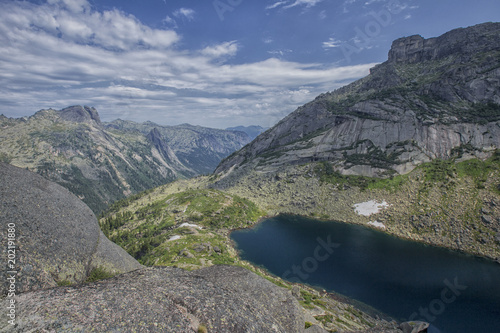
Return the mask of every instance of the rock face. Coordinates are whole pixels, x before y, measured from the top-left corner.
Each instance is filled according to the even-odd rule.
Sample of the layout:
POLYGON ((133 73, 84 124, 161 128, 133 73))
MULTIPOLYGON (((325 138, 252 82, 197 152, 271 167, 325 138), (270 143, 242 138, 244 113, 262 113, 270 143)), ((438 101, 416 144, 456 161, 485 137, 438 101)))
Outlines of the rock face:
MULTIPOLYGON (((112 274, 127 272, 143 267, 121 248, 107 239, 101 231, 96 218, 92 211, 80 200, 66 189, 31 172, 0 162, 0 220, 2 221, 1 240, 2 251, 7 252, 7 225, 14 225, 15 231, 16 259, 13 270, 18 272, 16 278, 17 292, 24 292, 57 286, 58 284, 77 283, 85 281, 93 269, 98 267, 112 274)), ((6 270, 2 269, 0 275, 2 283, 6 283, 6 270)), ((4 294, 7 289, 1 288, 4 294)))
POLYGON ((72 106, 61 110, 60 109, 59 114, 61 118, 67 121, 81 123, 90 123, 94 120, 96 124, 101 124, 100 116, 95 108, 86 106, 76 106, 72 106))
POLYGON ((49 331, 79 332, 92 330, 98 332, 163 332, 184 333, 201 332, 200 328, 205 327, 208 332, 228 333, 251 332, 281 332, 285 333, 304 332, 303 313, 298 303, 287 290, 279 287, 243 268, 230 266, 214 266, 190 272, 175 268, 146 268, 95 283, 76 287, 62 287, 23 294, 18 297, 17 303, 20 310, 18 326, 8 332, 49 331))
POLYGON ((426 40, 419 36, 404 37, 395 41, 389 53, 389 60, 372 69, 370 75, 338 90, 318 96, 315 100, 299 108, 238 152, 223 160, 216 169, 216 173, 232 174, 251 169, 263 172, 282 170, 288 166, 328 160, 340 173, 376 176, 410 172, 416 165, 438 158, 448 159, 454 157, 468 158, 473 156, 484 158, 500 146, 500 23, 487 23, 481 25, 451 31, 439 37, 426 40))

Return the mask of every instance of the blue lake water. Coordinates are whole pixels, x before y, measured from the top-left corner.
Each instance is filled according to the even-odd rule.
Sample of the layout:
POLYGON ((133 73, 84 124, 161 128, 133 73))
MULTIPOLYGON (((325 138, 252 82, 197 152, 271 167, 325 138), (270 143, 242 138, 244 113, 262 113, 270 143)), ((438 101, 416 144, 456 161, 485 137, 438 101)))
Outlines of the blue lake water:
POLYGON ((304 283, 341 294, 369 305, 399 321, 422 320, 433 324, 429 332, 454 333, 468 332, 500 333, 500 265, 496 262, 397 238, 362 226, 333 222, 326 222, 295 216, 282 215, 265 221, 250 229, 243 229, 232 232, 231 237, 240 252, 240 257, 266 269, 270 272, 291 281, 304 283))

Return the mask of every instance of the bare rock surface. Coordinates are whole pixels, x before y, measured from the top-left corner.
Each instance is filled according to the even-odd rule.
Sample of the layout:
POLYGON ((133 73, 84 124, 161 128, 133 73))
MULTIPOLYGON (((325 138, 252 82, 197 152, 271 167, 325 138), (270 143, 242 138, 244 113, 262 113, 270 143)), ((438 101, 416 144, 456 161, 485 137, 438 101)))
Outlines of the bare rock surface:
POLYGON ((21 294, 16 304, 20 310, 18 324, 14 329, 7 327, 11 332, 46 331, 69 332, 173 332, 177 333, 190 332, 197 332, 199 328, 204 326, 208 332, 228 333, 249 332, 276 332, 291 333, 304 331, 304 322, 301 308, 290 292, 273 284, 244 268, 231 266, 213 266, 192 272, 170 267, 145 268, 94 283, 71 287, 62 287, 21 294))
MULTIPOLYGON (((16 278, 17 292, 23 292, 52 287, 62 284, 78 283, 86 280, 93 269, 98 267, 112 274, 127 272, 142 267, 138 262, 117 245, 108 240, 101 231, 95 216, 88 206, 62 186, 49 181, 34 173, 6 164, 0 163, 0 196, 1 244, 4 257, 8 246, 8 227, 15 226, 15 265, 8 270, 17 272, 16 278)), ((0 276, 2 283, 6 284, 7 270, 1 269, 0 276)), ((2 288, 2 295, 5 295, 6 288, 2 288)))

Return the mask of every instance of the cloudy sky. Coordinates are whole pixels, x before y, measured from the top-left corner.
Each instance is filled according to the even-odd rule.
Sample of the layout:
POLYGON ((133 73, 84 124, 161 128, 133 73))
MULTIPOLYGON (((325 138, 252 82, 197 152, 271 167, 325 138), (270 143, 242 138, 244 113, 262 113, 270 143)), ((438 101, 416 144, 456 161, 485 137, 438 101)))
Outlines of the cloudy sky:
POLYGON ((72 105, 89 105, 97 108, 103 120, 108 121, 119 118, 140 121, 148 120, 167 125, 185 123, 220 128, 239 125, 271 126, 296 108, 323 92, 330 91, 368 74, 371 67, 385 60, 393 39, 418 33, 426 38, 438 36, 454 28, 469 26, 488 21, 500 21, 500 0, 195 0, 0 0, 0 113, 10 117, 29 116, 41 109, 50 108, 60 109, 72 105))

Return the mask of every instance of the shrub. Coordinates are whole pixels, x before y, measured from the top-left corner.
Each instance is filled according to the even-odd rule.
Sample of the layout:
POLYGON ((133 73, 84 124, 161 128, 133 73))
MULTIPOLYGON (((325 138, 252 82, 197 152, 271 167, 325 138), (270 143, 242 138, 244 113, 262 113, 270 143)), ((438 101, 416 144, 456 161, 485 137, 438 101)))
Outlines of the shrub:
POLYGON ((100 267, 94 267, 87 278, 86 282, 88 283, 110 278, 114 276, 115 275, 105 270, 104 268, 100 267))

